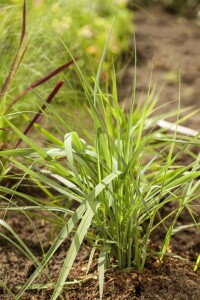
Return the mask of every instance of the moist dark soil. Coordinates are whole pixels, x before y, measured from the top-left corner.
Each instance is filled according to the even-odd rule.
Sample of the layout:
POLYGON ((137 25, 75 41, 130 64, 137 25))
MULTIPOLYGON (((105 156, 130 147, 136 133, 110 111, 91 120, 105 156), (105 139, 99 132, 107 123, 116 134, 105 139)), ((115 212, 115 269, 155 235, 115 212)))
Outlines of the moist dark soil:
MULTIPOLYGON (((177 69, 181 67, 182 77, 182 90, 181 107, 187 107, 191 105, 198 106, 200 79, 199 75, 200 71, 200 28, 194 21, 171 15, 159 8, 154 8, 144 11, 139 11, 135 16, 135 25, 138 55, 137 80, 137 97, 144 99, 147 92, 148 82, 150 75, 152 58, 154 57, 154 64, 153 81, 157 83, 158 87, 166 83, 159 97, 159 105, 168 103, 162 111, 177 108, 177 101, 170 103, 173 99, 177 100, 178 90, 177 69)), ((168 250, 168 255, 161 264, 156 257, 149 257, 142 274, 138 274, 134 269, 128 270, 109 269, 105 275, 104 299, 153 299, 200 300, 200 271, 194 272, 193 269, 197 256, 200 252, 200 239, 199 232, 192 226, 175 234, 168 250), (183 259, 171 257, 171 253, 181 256, 183 259)), ((23 240, 39 261, 50 247, 53 240, 53 226, 46 220, 30 216, 31 222, 25 215, 20 212, 16 214, 10 212, 6 214, 5 220, 23 240)), ((27 258, 1 234, 0 239, 0 280, 15 294, 31 275, 36 267, 27 258)), ((86 270, 90 252, 90 247, 86 242, 81 248, 69 277, 69 281, 78 280, 79 284, 67 285, 62 295, 64 299, 80 299, 91 300, 99 299, 97 264, 96 256, 87 275, 86 270)), ((51 259, 47 268, 34 283, 49 283, 48 287, 42 291, 38 289, 28 290, 21 299, 25 300, 50 299, 53 290, 52 283, 56 282, 70 243, 70 239, 64 242, 51 259)), ((131 94, 129 92, 134 68, 130 67, 123 83, 123 87, 120 94, 129 99, 131 94)), ((152 236, 152 244, 159 250, 166 230, 162 228, 152 236)), ((185 210, 178 220, 178 225, 184 225, 192 222, 189 214, 185 210)), ((191 120, 186 122, 186 125, 194 129, 199 129, 199 113, 191 120)), ((0 283, 0 300, 9 300, 13 298, 0 283)), ((196 210, 198 222, 200 200, 196 201, 196 210)), ((169 213, 172 207, 168 206, 161 214, 169 213)), ((1 233, 6 233, 7 237, 13 237, 1 227, 1 233)))

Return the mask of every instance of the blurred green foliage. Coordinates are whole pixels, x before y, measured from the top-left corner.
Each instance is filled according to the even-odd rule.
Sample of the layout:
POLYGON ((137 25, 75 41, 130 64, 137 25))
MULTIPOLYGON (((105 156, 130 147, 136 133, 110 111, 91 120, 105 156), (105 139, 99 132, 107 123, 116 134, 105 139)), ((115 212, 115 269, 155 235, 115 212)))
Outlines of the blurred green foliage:
MULTIPOLYGON (((26 43, 31 37, 31 42, 22 64, 9 92, 8 97, 12 98, 14 89, 15 96, 20 92, 22 88, 71 59, 66 47, 68 48, 73 57, 80 56, 81 58, 78 63, 84 72, 88 81, 92 81, 92 70, 96 72, 109 30, 114 19, 115 19, 108 54, 108 59, 105 64, 105 79, 107 75, 106 71, 109 67, 108 61, 112 62, 111 57, 118 58, 122 53, 128 49, 130 35, 132 27, 131 21, 132 17, 132 13, 126 8, 126 0, 113 0, 109 1, 105 0, 81 0, 77 1, 71 0, 66 1, 64 0, 55 1, 49 0, 33 0, 27 2, 27 30, 26 43)), ((2 86, 11 64, 19 43, 21 29, 22 7, 23 0, 3 0, 0 4, 0 63, 1 67, 0 78, 0 86, 2 86)), ((66 87, 60 94, 62 99, 69 99, 73 101, 80 97, 81 90, 79 82, 73 67, 63 75, 59 75, 66 81, 66 87)), ((55 81, 49 82, 46 86, 39 90, 39 94, 45 97, 52 88, 55 81)))

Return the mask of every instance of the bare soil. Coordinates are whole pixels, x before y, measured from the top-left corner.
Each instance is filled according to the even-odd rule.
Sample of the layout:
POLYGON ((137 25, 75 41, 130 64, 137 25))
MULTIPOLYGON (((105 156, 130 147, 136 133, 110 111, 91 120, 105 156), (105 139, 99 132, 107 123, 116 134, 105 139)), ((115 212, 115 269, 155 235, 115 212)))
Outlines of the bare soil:
MULTIPOLYGON (((150 73, 152 57, 154 57, 154 82, 159 86, 167 82, 160 96, 159 105, 169 103, 165 110, 177 107, 177 102, 168 103, 176 98, 178 93, 177 75, 177 69, 181 67, 182 75, 182 97, 181 104, 183 108, 192 105, 198 106, 200 79, 199 75, 200 71, 200 27, 193 21, 175 17, 157 7, 147 11, 136 12, 135 25, 139 63, 137 69, 137 96, 142 99, 146 96, 150 73)), ((200 251, 200 236, 196 229, 192 227, 178 233, 174 236, 170 245, 169 253, 172 252, 183 257, 183 260, 177 259, 167 256, 162 264, 154 257, 150 257, 147 262, 143 273, 139 274, 133 269, 128 271, 108 270, 105 277, 104 299, 151 299, 200 300, 200 271, 194 272, 193 269, 197 255, 200 251)), ((40 261, 44 254, 50 247, 53 241, 52 226, 47 220, 31 217, 32 222, 23 214, 7 213, 5 219, 19 235, 40 261)), ((15 295, 22 284, 23 285, 33 272, 36 267, 19 250, 1 235, 0 240, 0 280, 4 282, 15 295)), ((76 279, 82 282, 69 286, 63 292, 63 299, 80 299, 91 300, 99 299, 97 265, 95 259, 90 269, 89 274, 85 275, 91 246, 84 244, 81 249, 69 277, 70 281, 76 279)), ((35 283, 43 283, 56 282, 70 243, 68 239, 57 251, 50 261, 46 271, 49 278, 48 280, 44 271, 35 283)), ((46 290, 28 290, 21 299, 26 300, 50 299, 53 289, 50 285, 46 290)), ((129 91, 133 73, 133 69, 131 66, 124 80, 121 96, 126 90, 126 98, 130 97, 129 91)), ((155 233, 152 238, 152 242, 158 250, 165 233, 164 229, 155 233)), ((0 283, 0 300, 9 300, 13 298, 0 283)), ((186 123, 190 128, 199 129, 199 114, 186 123)), ((191 222, 189 214, 185 211, 178 221, 180 226, 191 222)), ((11 239, 11 235, 1 227, 1 233, 6 233, 11 239)), ((199 213, 199 206, 196 211, 199 213)), ((172 207, 168 207, 169 212, 172 207)))
MULTIPOLYGON (((197 252, 199 252, 199 238, 195 230, 188 230, 178 234, 178 239, 173 240, 171 244, 171 248, 173 252, 184 257, 184 260, 166 257, 162 264, 154 257, 148 258, 143 274, 138 274, 134 269, 121 271, 117 269, 107 271, 105 278, 104 299, 177 299, 199 300, 200 290, 200 271, 196 272, 193 271, 194 261, 197 252)), ((90 249, 90 245, 84 244, 81 249, 68 279, 70 281, 78 280, 81 282, 69 286, 63 291, 63 299, 99 299, 98 284, 97 261, 97 255, 88 274, 86 272, 90 249)), ((0 278, 15 295, 21 284, 22 286, 31 275, 35 269, 34 265, 12 245, 0 236, 0 251, 1 255, 0 268, 0 278)), ((22 214, 17 215, 8 214, 6 220, 19 235, 39 260, 41 260, 44 253, 50 248, 52 239, 51 232, 53 226, 46 221, 37 218, 32 218, 33 224, 22 214), (42 241, 43 249, 38 241, 42 241), (35 230, 37 230, 37 238, 35 230)), ((70 243, 68 239, 57 251, 48 264, 48 269, 37 279, 35 283, 43 283, 56 282, 70 243), (49 278, 45 275, 48 274, 49 278)), ((27 291, 21 299, 25 300, 50 299, 53 289, 51 285, 42 291, 34 289, 27 291)), ((0 289, 0 300, 11 300, 12 298, 2 286, 0 289)), ((164 233, 157 232, 152 239, 159 245, 164 233)), ((7 232, 7 236, 12 237, 7 232)))
MULTIPOLYGON (((136 12, 134 20, 134 27, 136 34, 137 58, 138 56, 137 67, 137 83, 136 96, 137 100, 144 102, 148 93, 151 71, 153 71, 152 81, 152 85, 156 85, 156 90, 155 95, 159 93, 158 102, 157 107, 161 107, 156 113, 164 113, 170 110, 177 110, 178 106, 178 73, 181 72, 181 108, 195 107, 199 108, 200 95, 199 91, 200 81, 200 26, 196 24, 195 20, 186 18, 168 13, 160 7, 152 7, 145 11, 136 12)), ((128 70, 127 74, 124 78, 120 95, 120 99, 123 101, 130 98, 131 92, 133 73, 133 68, 131 65, 128 70)), ((200 129, 199 117, 199 113, 184 124, 194 129, 200 129)))

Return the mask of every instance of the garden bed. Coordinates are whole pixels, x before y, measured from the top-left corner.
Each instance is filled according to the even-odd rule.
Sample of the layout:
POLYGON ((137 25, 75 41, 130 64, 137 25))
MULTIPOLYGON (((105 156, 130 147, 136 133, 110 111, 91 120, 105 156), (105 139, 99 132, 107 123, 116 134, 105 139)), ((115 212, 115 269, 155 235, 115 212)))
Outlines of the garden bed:
MULTIPOLYGON (((138 274, 134 269, 121 271, 117 269, 107 271, 105 276, 104 299, 125 299, 129 300, 134 299, 155 299, 198 300, 200 292, 200 271, 196 272, 193 271, 196 257, 196 253, 199 253, 199 236, 194 228, 179 232, 172 240, 169 252, 173 251, 177 255, 183 256, 183 260, 173 258, 169 256, 164 259, 163 263, 159 263, 155 256, 150 257, 142 274, 138 274)), ((78 280, 80 283, 69 285, 63 293, 64 299, 86 299, 88 300, 99 299, 97 264, 97 259, 94 260, 87 276, 86 272, 90 251, 90 246, 84 244, 81 249, 68 279, 70 281, 78 280)), ((14 247, 1 238, 0 249, 1 254, 0 269, 0 277, 14 294, 18 287, 25 283, 35 269, 32 263, 26 258, 14 247)), ((48 222, 34 217, 32 225, 29 220, 20 214, 20 219, 16 215, 8 214, 7 219, 9 224, 19 235, 34 254, 41 260, 43 253, 34 229, 36 229, 43 246, 45 253, 51 245, 51 231, 54 227, 48 222)), ((70 241, 64 242, 51 260, 48 267, 48 273, 51 279, 51 282, 55 282, 58 278, 70 241)), ((49 300, 53 291, 53 287, 51 286, 41 292, 36 289, 27 291, 20 299, 27 300, 49 300)), ((163 237, 163 232, 157 232, 154 236, 154 247, 159 246, 159 242, 163 237)), ((5 300, 11 300, 10 295, 5 295, 6 291, 0 288, 0 299, 5 300)), ((48 283, 44 274, 34 283, 48 283)), ((185 222, 184 216, 180 221, 185 222)))
MULTIPOLYGON (((180 65, 182 69, 182 95, 181 106, 198 105, 199 93, 199 78, 200 66, 197 62, 199 61, 199 27, 194 22, 172 16, 168 14, 159 8, 155 8, 148 12, 142 11, 137 13, 135 21, 136 35, 138 53, 137 82, 137 89, 138 97, 142 99, 146 95, 151 62, 153 55, 155 60, 154 80, 159 84, 167 80, 167 84, 159 98, 159 106, 167 103, 176 98, 178 93, 177 69, 180 65)), ((153 254, 147 261, 143 273, 139 275, 134 269, 119 271, 118 269, 108 270, 105 274, 104 299, 153 299, 198 300, 200 293, 200 271, 193 271, 197 256, 200 252, 200 241, 199 234, 193 226, 179 232, 173 237, 166 257, 161 264, 153 254), (171 257, 171 253, 182 257, 183 259, 171 257)), ((47 221, 33 217, 29 220, 25 215, 8 212, 5 219, 39 260, 52 244, 53 238, 53 225, 47 221)), ((69 286, 62 293, 64 299, 95 299, 99 299, 97 264, 97 257, 92 264, 89 273, 85 276, 91 247, 85 243, 81 248, 68 278, 69 281, 79 280, 79 282, 69 286)), ((1 256, 0 267, 0 278, 9 288, 13 294, 24 284, 34 271, 34 265, 6 240, 0 236, 0 252, 1 256)), ((57 281, 65 256, 70 244, 69 238, 60 247, 49 262, 47 272, 51 283, 57 281)), ((53 291, 53 285, 49 285, 42 290, 30 289, 19 299, 27 300, 50 299, 53 291)), ((165 229, 156 232, 152 238, 152 249, 159 250, 165 229)), ((131 67, 124 81, 124 86, 120 92, 122 98, 125 92, 130 88, 133 75, 133 68, 131 67)), ((184 124, 194 129, 199 129, 199 113, 190 120, 184 124)), ((190 222, 188 213, 184 212, 178 219, 178 225, 184 225, 190 222)), ((13 299, 2 286, 0 292, 0 300, 6 300, 13 299)), ((44 271, 34 284, 48 283, 44 271)), ((177 101, 168 104, 167 108, 163 106, 162 110, 177 107, 177 101)), ((162 213, 168 213, 174 208, 169 206, 162 213)), ((197 199, 196 206, 198 214, 200 203, 197 199)), ((183 163, 187 166, 187 158, 183 163)), ((126 98, 130 97, 127 91, 126 98)))

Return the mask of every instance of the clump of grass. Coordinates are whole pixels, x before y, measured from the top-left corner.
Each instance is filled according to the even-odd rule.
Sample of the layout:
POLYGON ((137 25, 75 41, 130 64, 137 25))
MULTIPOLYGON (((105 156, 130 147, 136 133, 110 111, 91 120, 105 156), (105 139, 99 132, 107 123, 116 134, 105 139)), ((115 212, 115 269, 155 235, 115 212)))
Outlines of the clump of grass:
MULTIPOLYGON (((51 300, 57 299, 61 293, 80 247, 85 238, 92 244, 91 256, 88 265, 88 271, 95 251, 99 253, 98 264, 100 299, 103 295, 104 273, 108 267, 117 267, 121 269, 133 267, 139 272, 143 270, 148 257, 153 255, 162 260, 167 251, 172 235, 178 232, 181 228, 177 227, 176 222, 184 208, 191 214, 192 223, 187 226, 199 226, 193 211, 193 202, 199 195, 200 183, 196 180, 200 175, 199 166, 200 156, 192 155, 194 161, 187 166, 180 165, 178 161, 184 153, 191 153, 187 150, 191 144, 198 145, 199 134, 184 137, 178 135, 178 129, 180 109, 178 106, 176 128, 173 134, 168 134, 163 130, 155 127, 164 116, 152 117, 157 99, 154 95, 154 90, 150 84, 145 104, 142 108, 136 104, 136 49, 135 53, 135 71, 133 83, 133 91, 128 114, 119 104, 114 66, 111 72, 112 84, 106 92, 101 89, 100 82, 102 70, 110 37, 109 35, 94 83, 93 90, 88 83, 75 60, 70 61, 75 63, 89 107, 89 113, 94 125, 92 137, 86 141, 81 138, 78 133, 70 129, 71 125, 67 123, 50 104, 55 94, 64 83, 60 81, 46 100, 40 99, 43 105, 24 129, 20 130, 13 121, 13 114, 9 107, 1 117, 2 125, 18 137, 18 141, 14 147, 0 152, 0 157, 7 157, 12 164, 24 173, 21 177, 19 183, 25 176, 29 176, 51 199, 45 203, 29 195, 17 192, 15 188, 0 187, 3 200, 8 204, 0 207, 6 211, 20 211, 27 214, 32 211, 45 211, 57 218, 54 222, 62 228, 52 245, 40 263, 36 259, 14 231, 2 220, 1 225, 8 229, 17 241, 14 245, 34 262, 36 269, 15 297, 16 300, 21 297, 48 263, 55 252, 69 235, 74 232, 73 238, 57 282, 51 300), (63 126, 67 132, 61 141, 37 123, 45 109, 63 126), (166 233, 160 252, 156 252, 150 245, 151 234, 160 226, 164 226, 166 233), (35 126, 54 147, 45 148, 41 146, 27 135, 35 126), (8 195, 19 197, 30 202, 31 206, 21 206, 13 203, 8 195), (170 203, 175 203, 175 208, 165 217, 161 219, 161 209, 170 203), (51 188, 63 196, 61 201, 51 194, 47 188, 51 188), (75 212, 68 204, 74 201, 79 205, 75 212), (22 141, 30 148, 19 148, 22 141), (170 221, 167 226, 166 220, 170 221)), ((23 95, 45 81, 49 79, 69 65, 64 65, 28 87, 17 97, 13 100, 12 105, 23 95)), ((8 87, 15 65, 15 59, 3 89, 4 98, 8 87)), ((23 20, 22 33, 22 40, 25 33, 25 22, 23 20)), ((178 105, 180 105, 180 86, 178 105)), ((12 292, 6 287, 12 297, 12 292)), ((23 18, 25 20, 25 8, 23 18)), ((198 268, 199 259, 196 264, 198 268)))
MULTIPOLYGON (((199 195, 200 183, 196 180, 200 175, 199 165, 200 157, 192 154, 193 162, 186 166, 182 166, 177 162, 192 144, 198 145, 199 134, 192 137, 179 136, 176 130, 173 134, 168 134, 162 129, 156 129, 156 125, 161 118, 152 116, 157 99, 150 84, 149 91, 143 109, 136 105, 135 89, 136 85, 136 66, 133 84, 133 92, 129 112, 125 112, 118 102, 116 79, 114 67, 112 73, 112 92, 103 92, 100 87, 100 81, 103 63, 106 54, 107 42, 95 80, 93 92, 85 81, 77 64, 76 65, 90 108, 89 112, 92 117, 94 125, 94 133, 91 144, 80 138, 78 132, 70 131, 65 134, 63 142, 56 143, 55 147, 46 149, 38 146, 35 141, 27 136, 27 128, 23 133, 11 122, 9 115, 2 117, 4 121, 29 148, 1 151, 0 156, 9 156, 11 161, 15 166, 45 187, 51 187, 65 197, 78 203, 77 211, 66 209, 69 216, 68 222, 64 216, 64 225, 44 258, 14 299, 20 299, 25 290, 29 287, 45 266, 65 239, 74 231, 75 233, 68 251, 51 299, 56 300, 61 293, 80 247, 85 238, 89 240, 92 246, 91 256, 88 265, 88 271, 94 254, 98 249, 99 255, 98 265, 100 298, 103 298, 104 271, 113 264, 121 269, 133 267, 139 272, 143 270, 148 257, 153 255, 162 260, 167 251, 172 235, 182 229, 176 226, 176 222, 183 209, 187 209, 191 216, 192 223, 188 226, 199 226, 193 211, 193 202, 199 195), (164 226, 166 233, 160 252, 156 252, 149 244, 152 233, 160 226, 164 226), (161 219, 160 215, 161 209, 170 203, 174 203, 175 207, 168 215, 161 219), (27 159, 26 165, 12 157, 19 156, 27 159), (31 166, 27 163, 31 159, 31 166), (170 221, 168 226, 166 220, 170 221)), ((46 211, 59 211, 63 205, 54 206, 50 203, 44 207, 46 211)), ((69 127, 61 117, 48 105, 51 114, 57 117, 65 128, 69 127)), ((178 107, 177 118, 177 125, 179 120, 180 109, 178 107)), ((52 135, 45 134, 52 141, 52 135)), ((178 102, 180 105, 180 88, 178 102)), ((19 206, 14 209, 19 210, 19 206)))

